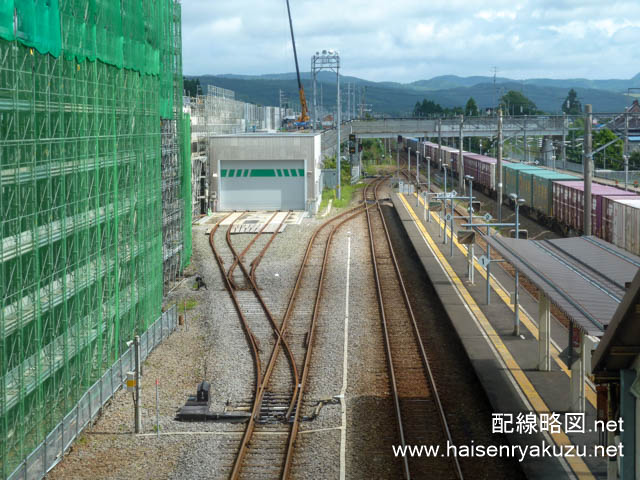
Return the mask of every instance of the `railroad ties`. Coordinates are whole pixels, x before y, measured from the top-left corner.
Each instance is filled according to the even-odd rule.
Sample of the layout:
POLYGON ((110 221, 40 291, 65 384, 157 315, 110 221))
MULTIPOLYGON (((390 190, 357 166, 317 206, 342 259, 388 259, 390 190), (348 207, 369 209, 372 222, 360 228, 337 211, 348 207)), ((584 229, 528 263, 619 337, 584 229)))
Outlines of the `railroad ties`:
MULTIPOLYGON (((397 437, 396 445, 406 446, 439 445, 442 450, 446 449, 447 441, 452 442, 446 417, 440 401, 429 363, 394 252, 380 205, 377 187, 368 192, 368 200, 375 204, 375 208, 367 209, 367 219, 376 287, 388 366, 396 419, 397 437)), ((397 459, 403 463, 402 467, 405 478, 428 478, 449 479, 462 478, 462 472, 456 457, 437 456, 429 458, 405 456, 397 459)))

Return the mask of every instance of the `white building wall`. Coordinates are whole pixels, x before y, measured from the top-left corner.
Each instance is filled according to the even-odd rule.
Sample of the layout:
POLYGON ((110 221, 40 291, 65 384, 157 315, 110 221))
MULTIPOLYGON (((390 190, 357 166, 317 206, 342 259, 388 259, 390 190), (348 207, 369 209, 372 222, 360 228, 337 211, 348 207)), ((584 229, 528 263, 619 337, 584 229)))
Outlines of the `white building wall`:
POLYGON ((293 160, 303 160, 305 164, 305 200, 306 210, 311 214, 316 214, 321 198, 321 188, 319 184, 321 161, 321 134, 247 134, 245 135, 228 135, 211 137, 209 141, 209 152, 210 190, 215 193, 216 198, 219 202, 219 174, 218 170, 220 161, 258 161, 265 162, 265 169, 270 161, 293 160))

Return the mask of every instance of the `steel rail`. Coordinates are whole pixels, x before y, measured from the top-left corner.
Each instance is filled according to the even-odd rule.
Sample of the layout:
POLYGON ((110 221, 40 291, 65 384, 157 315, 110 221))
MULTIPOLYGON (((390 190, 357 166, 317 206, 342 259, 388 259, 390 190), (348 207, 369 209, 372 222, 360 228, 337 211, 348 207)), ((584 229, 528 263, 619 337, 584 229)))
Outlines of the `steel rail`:
MULTIPOLYGON (((227 231, 226 238, 229 248, 234 256, 234 265, 239 265, 241 270, 251 286, 251 288, 259 302, 271 326, 276 337, 276 343, 283 345, 292 370, 293 383, 297 385, 298 379, 298 375, 293 354, 287 342, 282 336, 281 328, 277 324, 265 301, 260 293, 254 277, 252 277, 241 260, 240 256, 235 249, 231 240, 231 226, 227 231)), ((239 448, 230 477, 230 478, 235 479, 239 478, 242 468, 243 463, 247 453, 249 443, 253 435, 255 428, 255 423, 261 411, 267 384, 272 372, 269 368, 265 374, 261 376, 261 380, 256 389, 255 395, 250 417, 239 448)), ((249 248, 262 233, 268 224, 266 224, 243 251, 242 255, 246 254, 249 248)), ((276 235, 277 231, 272 238, 260 253, 263 255, 271 244, 276 235)), ((284 219, 278 227, 278 231, 284 222, 284 219)), ((227 282, 231 284, 230 277, 227 282)), ((275 217, 274 213, 270 220, 275 217)))
MULTIPOLYGON (((260 390, 262 383, 262 369, 257 341, 249 326, 240 306, 233 287, 229 281, 225 267, 221 257, 215 245, 215 234, 222 222, 235 212, 231 212, 216 223, 209 235, 209 240, 210 246, 218 264, 225 285, 232 299, 234 306, 241 321, 242 326, 249 343, 251 352, 254 359, 255 381, 255 389, 256 395, 254 396, 253 409, 254 411, 258 402, 257 394, 260 390)), ((251 435, 254 427, 253 423, 249 422, 245 431, 245 436, 251 435)), ((228 229, 230 230, 237 218, 228 229)))
MULTIPOLYGON (((375 204, 380 218, 396 276, 411 323, 415 340, 418 346, 422 362, 431 391, 434 402, 438 411, 442 429, 450 445, 454 444, 429 361, 420 334, 417 323, 407 292, 392 244, 384 216, 378 198, 378 184, 374 190, 375 204)), ((373 230, 369 213, 367 209, 367 218, 373 267, 380 312, 382 321, 385 345, 390 372, 390 377, 394 398, 394 404, 397 417, 399 431, 402 444, 405 445, 400 406, 393 364, 391 347, 383 297, 375 251, 375 243, 373 237, 373 230)), ((463 474, 457 457, 453 456, 451 460, 457 477, 462 480, 463 474)), ((407 456, 403 460, 404 475, 407 480, 411 478, 407 456)))
MULTIPOLYGON (((237 288, 233 279, 233 274, 238 264, 244 257, 249 250, 257 240, 263 233, 267 227, 279 212, 280 211, 276 211, 267 221, 257 233, 243 250, 239 256, 234 255, 234 260, 227 274, 230 282, 236 290, 237 288)), ((230 234, 230 228, 227 233, 230 234)))
MULTIPOLYGON (((382 291, 379 276, 376 255, 376 251, 373 237, 370 214, 367 209, 366 215, 369 234, 369 239, 371 258, 373 264, 374 276, 379 307, 379 311, 381 316, 387 362, 390 378, 390 382, 393 395, 393 400, 399 436, 402 447, 406 447, 406 442, 404 436, 404 431, 396 380, 395 375, 395 370, 391 353, 391 348, 384 307, 383 308, 382 291)), ((408 461, 408 457, 406 455, 402 457, 403 467, 403 474, 406 480, 410 478, 410 473, 408 461)))
MULTIPOLYGON (((295 400, 295 412, 289 436, 286 456, 284 464, 284 470, 281 478, 286 479, 290 478, 292 461, 301 419, 302 401, 305 388, 309 373, 309 368, 312 356, 317 320, 321 300, 324 289, 324 279, 332 241, 335 234, 342 226, 368 209, 373 207, 373 205, 368 205, 363 208, 357 207, 344 213, 340 222, 334 225, 327 238, 325 245, 322 264, 315 297, 312 317, 307 334, 307 347, 305 353, 301 379, 297 386, 295 395, 292 400, 295 400)), ((369 184, 364 188, 362 205, 366 202, 366 194, 371 185, 369 184)), ((289 409, 288 416, 292 415, 292 408, 289 409)), ((372 183, 378 183, 378 180, 372 183)))
MULTIPOLYGON (((304 257, 297 275, 296 282, 290 297, 287 309, 277 333, 276 342, 272 350, 271 356, 261 382, 256 391, 256 400, 253 405, 249 422, 241 443, 230 478, 234 480, 239 478, 242 469, 242 465, 248 448, 248 444, 255 428, 255 420, 260 411, 262 400, 272 374, 282 346, 290 352, 289 348, 284 338, 288 323, 302 278, 304 270, 311 252, 316 236, 328 225, 356 210, 361 210, 362 204, 328 220, 315 230, 307 246, 304 257)), ((291 410, 295 396, 295 392, 299 385, 299 377, 295 360, 291 352, 290 360, 294 382, 294 391, 290 405, 291 410)), ((251 283, 255 284, 255 272, 264 255, 259 255, 254 261, 249 277, 251 283)), ((285 418, 290 416, 289 410, 285 418)), ((238 264, 243 268, 242 261, 238 264)))
POLYGON ((268 249, 275 238, 277 233, 279 233, 287 219, 291 216, 292 212, 291 209, 284 218, 274 233, 270 238, 267 244, 261 252, 253 259, 251 263, 250 273, 251 279, 252 277, 255 283, 255 276, 257 269, 263 258, 265 253, 268 249))

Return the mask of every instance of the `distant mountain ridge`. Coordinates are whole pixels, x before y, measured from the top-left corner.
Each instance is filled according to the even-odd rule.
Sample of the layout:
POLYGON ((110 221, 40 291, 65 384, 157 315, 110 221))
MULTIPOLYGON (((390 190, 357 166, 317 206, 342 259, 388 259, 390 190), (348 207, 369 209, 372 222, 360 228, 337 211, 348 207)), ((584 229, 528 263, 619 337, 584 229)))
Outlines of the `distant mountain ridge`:
MULTIPOLYGON (((446 75, 404 84, 395 82, 374 82, 351 76, 341 76, 342 91, 346 91, 346 83, 352 83, 359 87, 366 86, 365 102, 371 106, 374 112, 400 116, 410 114, 416 102, 429 99, 445 107, 463 107, 469 98, 473 97, 481 109, 493 106, 503 94, 510 90, 520 90, 542 110, 551 113, 559 113, 569 90, 574 87, 582 104, 592 103, 595 112, 618 112, 631 104, 632 99, 625 94, 628 88, 640 88, 640 73, 629 80, 549 79, 528 79, 522 81, 499 77, 495 80, 489 76, 460 77, 453 75, 446 75)), ((297 80, 295 72, 279 74, 249 75, 222 74, 218 75, 187 76, 191 78, 199 78, 203 89, 206 93, 206 85, 211 84, 236 91, 237 99, 263 105, 279 105, 279 93, 282 89, 295 107, 298 102, 297 80)), ((327 109, 334 108, 336 96, 336 75, 330 72, 320 72, 318 79, 318 100, 320 104, 320 89, 322 89, 322 100, 327 109)), ((310 72, 301 72, 308 103, 312 105, 312 85, 310 72)))
MULTIPOLYGON (((568 89, 577 87, 612 91, 625 94, 628 88, 640 88, 640 73, 629 79, 616 79, 594 80, 583 78, 560 79, 540 78, 517 80, 504 77, 496 77, 495 81, 497 85, 510 84, 549 86, 568 89)), ((404 84, 396 82, 375 82, 351 76, 341 76, 341 82, 348 82, 360 84, 378 85, 401 88, 409 88, 427 91, 438 90, 461 87, 470 87, 486 83, 493 84, 494 78, 490 76, 476 76, 462 77, 454 75, 444 75, 425 80, 420 80, 404 84)), ((214 76, 225 78, 235 78, 247 80, 265 79, 270 80, 296 80, 296 72, 278 74, 248 75, 222 74, 214 76)), ((319 80, 326 82, 336 82, 335 74, 325 71, 319 73, 319 80)), ((306 79, 311 79, 311 72, 301 72, 301 78, 306 79)))

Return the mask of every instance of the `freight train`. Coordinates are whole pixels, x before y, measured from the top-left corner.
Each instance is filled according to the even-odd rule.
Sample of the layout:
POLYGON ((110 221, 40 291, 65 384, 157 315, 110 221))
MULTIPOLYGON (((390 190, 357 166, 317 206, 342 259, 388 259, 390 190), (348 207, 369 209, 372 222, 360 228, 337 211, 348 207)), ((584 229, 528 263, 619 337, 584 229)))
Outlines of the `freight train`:
MULTIPOLYGON (((526 214, 542 224, 555 229, 566 235, 583 234, 584 183, 582 177, 527 164, 503 160, 502 165, 503 193, 506 198, 512 192, 524 199, 523 209, 526 214)), ((640 197, 637 193, 593 182, 592 187, 592 234, 636 255, 640 255, 640 197)), ((493 198, 497 197, 497 160, 492 157, 463 151, 464 167, 464 174, 474 177, 474 186, 493 198)), ((445 146, 441 146, 442 160, 438 161, 438 144, 409 137, 404 137, 403 142, 405 150, 419 151, 422 158, 429 157, 433 167, 441 169, 444 164, 449 172, 457 178, 459 150, 445 146)))

